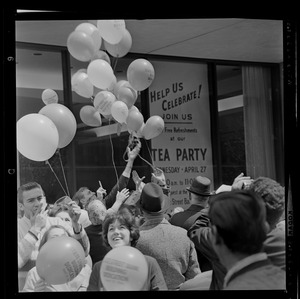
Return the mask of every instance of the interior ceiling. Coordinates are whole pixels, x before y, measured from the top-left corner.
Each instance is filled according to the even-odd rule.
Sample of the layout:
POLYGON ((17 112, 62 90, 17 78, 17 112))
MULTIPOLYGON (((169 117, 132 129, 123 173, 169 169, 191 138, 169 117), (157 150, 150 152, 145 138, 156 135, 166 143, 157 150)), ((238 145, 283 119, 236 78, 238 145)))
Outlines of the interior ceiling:
MULTIPOLYGON (((257 62, 278 63, 283 62, 283 43, 282 20, 247 19, 227 18, 218 18, 216 19, 153 19, 139 20, 125 19, 126 27, 132 37, 132 42, 131 53, 161 55, 207 59, 257 62)), ((81 23, 89 21, 96 24, 96 21, 88 20, 42 20, 38 21, 16 21, 16 41, 63 46, 66 46, 67 39, 70 33, 81 23)))

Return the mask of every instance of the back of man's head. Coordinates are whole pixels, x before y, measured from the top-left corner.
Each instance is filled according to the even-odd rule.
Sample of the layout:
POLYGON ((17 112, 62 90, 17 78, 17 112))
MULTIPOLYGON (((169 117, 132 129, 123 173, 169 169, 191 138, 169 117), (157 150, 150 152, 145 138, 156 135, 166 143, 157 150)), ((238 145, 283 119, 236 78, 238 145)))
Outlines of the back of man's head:
POLYGON ((249 189, 255 192, 260 195, 265 203, 266 209, 266 218, 271 228, 275 226, 278 222, 284 211, 285 207, 285 199, 284 188, 277 182, 267 177, 259 177, 253 181, 250 186, 249 189))
POLYGON ((266 213, 263 201, 256 193, 244 190, 236 190, 238 191, 223 192, 216 195, 211 198, 209 213, 211 224, 216 227, 218 235, 222 238, 224 243, 230 251, 249 255, 260 252, 267 233, 268 227, 266 221, 266 213))

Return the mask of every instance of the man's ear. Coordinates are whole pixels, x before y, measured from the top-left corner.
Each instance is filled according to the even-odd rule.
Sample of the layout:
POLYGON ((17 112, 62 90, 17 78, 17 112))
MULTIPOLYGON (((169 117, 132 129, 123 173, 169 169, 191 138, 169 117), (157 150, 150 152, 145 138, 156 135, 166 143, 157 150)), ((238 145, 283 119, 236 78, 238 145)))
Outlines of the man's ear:
POLYGON ((18 204, 18 208, 20 211, 24 211, 24 205, 23 204, 19 202, 18 204))
POLYGON ((212 228, 213 241, 216 245, 220 245, 224 243, 222 238, 219 234, 216 226, 214 225, 212 225, 211 230, 212 228))

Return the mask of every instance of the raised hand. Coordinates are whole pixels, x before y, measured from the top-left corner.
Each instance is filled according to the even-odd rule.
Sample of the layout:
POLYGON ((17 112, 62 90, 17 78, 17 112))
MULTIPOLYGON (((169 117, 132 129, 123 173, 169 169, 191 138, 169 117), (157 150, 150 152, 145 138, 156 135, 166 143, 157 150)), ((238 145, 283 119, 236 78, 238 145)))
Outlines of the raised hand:
POLYGON ((142 182, 145 178, 145 177, 144 175, 141 179, 138 174, 134 169, 132 172, 132 178, 136 186, 136 190, 139 190, 140 188, 140 186, 142 182))
POLYGON ((68 212, 70 216, 73 223, 78 223, 78 221, 80 217, 81 212, 81 208, 77 205, 75 201, 71 201, 67 204, 68 206, 68 212))
POLYGON ((123 190, 117 192, 116 199, 117 202, 122 203, 129 197, 129 189, 126 188, 122 189, 123 190))
POLYGON ((129 160, 134 160, 137 156, 139 153, 141 148, 141 144, 140 140, 137 139, 135 147, 131 150, 128 146, 127 149, 127 155, 129 160))
POLYGON ((45 226, 46 224, 46 222, 48 211, 45 210, 46 206, 44 203, 40 203, 39 207, 38 208, 35 212, 31 212, 30 219, 31 224, 31 228, 35 230, 36 233, 40 232, 45 226))
POLYGON ((166 185, 166 181, 164 173, 162 170, 156 167, 154 167, 154 172, 152 173, 151 174, 152 177, 151 178, 152 182, 157 184, 161 186, 161 187, 165 187, 166 185))
POLYGON ((243 189, 243 186, 246 185, 250 185, 253 181, 250 176, 244 176, 244 173, 242 173, 236 177, 233 182, 232 186, 232 190, 241 189, 243 189))

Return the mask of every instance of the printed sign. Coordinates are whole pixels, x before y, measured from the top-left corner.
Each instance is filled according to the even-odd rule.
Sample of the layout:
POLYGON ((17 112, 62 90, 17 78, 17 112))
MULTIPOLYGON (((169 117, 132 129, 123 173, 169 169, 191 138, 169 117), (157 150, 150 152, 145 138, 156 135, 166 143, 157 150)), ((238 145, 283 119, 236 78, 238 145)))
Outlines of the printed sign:
POLYGON ((152 158, 155 166, 160 168, 164 171, 167 184, 171 187, 170 204, 169 212, 176 207, 181 206, 186 209, 190 204, 189 196, 186 190, 196 176, 204 176, 209 178, 212 182, 211 190, 213 190, 213 171, 211 137, 210 118, 209 95, 206 64, 192 63, 151 61, 155 70, 155 78, 152 84, 149 88, 149 96, 150 116, 157 115, 162 117, 165 124, 163 132, 158 136, 152 139, 152 158))

